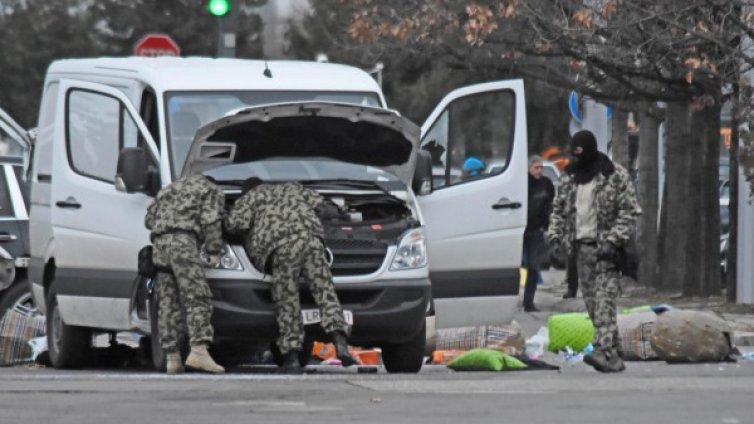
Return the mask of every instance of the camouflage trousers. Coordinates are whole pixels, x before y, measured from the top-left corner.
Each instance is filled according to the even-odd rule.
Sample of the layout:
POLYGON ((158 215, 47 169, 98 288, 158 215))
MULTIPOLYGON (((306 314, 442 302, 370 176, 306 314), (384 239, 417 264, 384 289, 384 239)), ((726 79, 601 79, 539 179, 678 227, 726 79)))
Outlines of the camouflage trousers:
POLYGON ((595 329, 595 334, 593 344, 595 351, 601 351, 609 358, 621 354, 621 342, 618 331, 617 320, 617 300, 620 290, 620 274, 616 266, 612 261, 597 260, 597 245, 577 243, 575 247, 577 251, 577 258, 578 278, 587 310, 595 329))
POLYGON ((276 318, 279 331, 277 342, 280 351, 284 354, 291 350, 302 350, 304 334, 299 293, 299 282, 302 278, 307 284, 320 311, 322 328, 328 333, 335 331, 348 332, 348 325, 345 321, 340 303, 334 288, 331 272, 326 260, 325 247, 321 239, 307 234, 300 237, 293 237, 275 250, 271 256, 271 268, 273 281, 272 290, 272 297, 275 303, 276 318))
POLYGON ((212 310, 211 301, 211 292, 208 285, 199 253, 199 248, 194 237, 184 234, 169 234, 158 237, 154 242, 153 262, 160 270, 157 275, 156 288, 158 303, 158 327, 160 332, 162 348, 166 351, 177 351, 179 337, 187 332, 190 345, 209 344, 213 338, 213 329, 210 322, 212 310))

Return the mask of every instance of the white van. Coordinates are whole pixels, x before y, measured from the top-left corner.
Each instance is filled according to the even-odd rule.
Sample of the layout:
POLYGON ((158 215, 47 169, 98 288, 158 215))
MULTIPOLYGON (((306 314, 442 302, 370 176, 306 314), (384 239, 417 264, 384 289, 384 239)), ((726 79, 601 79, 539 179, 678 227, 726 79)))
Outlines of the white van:
MULTIPOLYGON (((150 241, 142 219, 156 191, 182 175, 203 171, 219 180, 230 203, 239 195, 238 181, 253 175, 269 180, 297 180, 350 209, 347 221, 325 223, 336 288, 344 309, 353 321, 351 344, 382 347, 385 366, 391 372, 415 372, 420 369, 425 346, 425 316, 434 315, 437 328, 507 321, 515 311, 522 240, 526 217, 526 128, 523 84, 521 80, 483 84, 454 91, 442 101, 421 129, 387 108, 378 84, 360 69, 341 65, 305 62, 194 58, 132 58, 66 59, 52 63, 46 76, 31 170, 30 261, 29 274, 34 300, 48 316, 48 337, 51 360, 56 367, 83 366, 94 332, 139 331, 151 340, 153 359, 158 368, 164 360, 154 319, 155 307, 145 281, 137 276, 137 252, 150 241), (471 155, 507 164, 497 173, 449 179, 452 171, 471 155), (431 168, 445 168, 445 178, 433 178, 431 168)), ((276 330, 268 276, 253 267, 238 240, 230 238, 220 268, 206 270, 214 303, 215 351, 221 358, 224 347, 272 342, 276 330)), ((314 307, 309 291, 302 287, 302 302, 305 313, 314 307)), ((307 326, 307 342, 324 336, 318 326, 307 326)), ((309 323, 317 322, 316 314, 309 314, 309 323)))

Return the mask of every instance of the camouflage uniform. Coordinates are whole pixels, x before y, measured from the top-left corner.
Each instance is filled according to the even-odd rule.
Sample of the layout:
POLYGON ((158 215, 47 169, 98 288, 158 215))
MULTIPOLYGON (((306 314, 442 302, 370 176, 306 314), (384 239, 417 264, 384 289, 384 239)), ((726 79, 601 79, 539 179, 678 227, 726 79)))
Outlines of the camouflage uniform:
POLYGON ((326 261, 323 228, 315 210, 321 206, 325 200, 322 196, 295 183, 263 184, 247 192, 236 201, 227 219, 226 226, 228 230, 245 234, 245 248, 256 269, 271 273, 273 278, 272 295, 276 305, 276 316, 279 329, 277 344, 283 355, 291 350, 300 350, 303 345, 303 328, 299 295, 299 279, 306 281, 320 310, 322 326, 326 332, 342 331, 347 334, 348 326, 343 317, 341 306, 334 289, 331 272, 326 261))
POLYGON ((550 243, 562 242, 569 251, 576 250, 578 274, 586 307, 595 327, 594 349, 604 353, 607 358, 620 355, 620 342, 617 326, 617 308, 616 303, 620 288, 620 273, 614 260, 598 260, 597 253, 599 246, 608 243, 620 248, 629 239, 633 231, 635 218, 640 212, 634 188, 627 171, 619 165, 614 164, 614 172, 607 174, 600 172, 594 177, 594 195, 592 207, 597 211, 597 234, 596 243, 582 243, 576 241, 576 199, 577 185, 569 173, 565 173, 561 176, 558 192, 554 201, 547 238, 550 243))
POLYGON ((154 246, 153 260, 159 271, 156 285, 159 302, 158 315, 158 324, 162 340, 162 348, 169 352, 176 350, 179 336, 187 329, 191 346, 211 343, 213 336, 213 330, 210 322, 212 310, 210 290, 206 280, 203 263, 200 257, 200 248, 203 243, 208 254, 218 254, 222 248, 222 213, 224 205, 224 194, 219 188, 202 175, 195 175, 177 181, 161 190, 147 212, 144 225, 152 231, 151 236, 154 246))

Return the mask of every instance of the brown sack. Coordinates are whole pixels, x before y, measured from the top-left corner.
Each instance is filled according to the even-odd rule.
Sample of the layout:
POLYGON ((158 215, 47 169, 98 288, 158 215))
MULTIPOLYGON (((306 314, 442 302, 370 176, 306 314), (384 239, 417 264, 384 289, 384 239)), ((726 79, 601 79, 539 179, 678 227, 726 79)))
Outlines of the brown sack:
POLYGON ((670 310, 659 315, 652 337, 652 347, 660 358, 668 362, 717 362, 727 360, 733 349, 732 343, 733 331, 727 322, 721 318, 711 313, 696 311, 670 310))

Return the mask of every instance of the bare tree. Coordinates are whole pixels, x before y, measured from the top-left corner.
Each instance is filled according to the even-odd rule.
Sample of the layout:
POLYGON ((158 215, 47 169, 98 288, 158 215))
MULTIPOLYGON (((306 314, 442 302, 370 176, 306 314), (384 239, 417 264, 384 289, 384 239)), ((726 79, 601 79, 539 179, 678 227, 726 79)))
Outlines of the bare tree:
MULTIPOLYGON (((468 62, 474 66, 507 66, 524 75, 534 76, 574 88, 608 103, 664 101, 668 103, 666 187, 662 208, 665 217, 662 236, 660 278, 661 288, 683 291, 684 295, 710 295, 718 292, 719 218, 716 168, 719 158, 719 118, 724 88, 734 79, 729 70, 751 66, 754 60, 741 54, 737 47, 739 34, 749 34, 752 17, 743 13, 745 0, 693 0, 657 2, 648 0, 601 0, 459 1, 425 2, 418 8, 376 5, 365 0, 348 3, 367 5, 355 15, 350 29, 354 38, 366 42, 382 39, 393 39, 398 49, 401 44, 420 45, 443 52, 455 60, 468 62)), ((654 263, 650 249, 642 248, 644 262, 654 263)), ((639 234, 651 234, 652 228, 644 228, 639 234)), ((643 204, 653 208, 654 202, 645 200, 643 204)), ((653 225, 652 220, 642 220, 643 225, 653 225)), ((648 214, 656 215, 656 210, 644 210, 648 214)))

